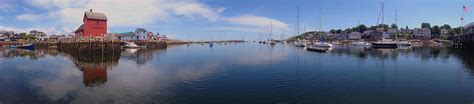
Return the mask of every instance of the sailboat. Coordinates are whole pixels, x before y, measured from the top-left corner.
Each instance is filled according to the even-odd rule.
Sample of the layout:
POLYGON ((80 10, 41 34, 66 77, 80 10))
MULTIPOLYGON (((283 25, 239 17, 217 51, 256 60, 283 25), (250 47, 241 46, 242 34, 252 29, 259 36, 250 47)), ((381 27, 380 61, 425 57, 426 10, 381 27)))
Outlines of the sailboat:
MULTIPOLYGON (((322 38, 321 36, 320 41, 319 43, 314 43, 316 44, 306 46, 306 49, 312 51, 325 52, 329 50, 330 49, 332 49, 333 45, 333 44, 326 42, 325 43, 323 36, 322 38)), ((320 29, 321 27, 321 23, 322 21, 321 16, 320 18, 320 29)), ((321 9, 320 11, 320 17, 322 14, 321 13, 321 9)))
POLYGON ((385 39, 386 34, 387 35, 385 31, 384 32, 385 28, 383 25, 384 25, 384 3, 382 3, 381 13, 382 17, 382 24, 381 24, 383 28, 382 31, 382 39, 381 41, 373 42, 372 44, 372 48, 397 48, 398 46, 397 42, 396 42, 392 40, 385 39))
POLYGON ((269 33, 270 37, 269 42, 270 40, 269 44, 272 45, 272 46, 276 44, 274 40, 272 38, 272 30, 273 32, 272 27, 272 21, 270 24, 270 35, 269 33))
MULTIPOLYGON (((294 45, 297 47, 305 47, 306 46, 302 40, 298 38, 298 40, 294 42, 294 45)), ((297 7, 297 30, 296 28, 297 32, 297 33, 295 34, 300 35, 299 32, 299 4, 297 7)))

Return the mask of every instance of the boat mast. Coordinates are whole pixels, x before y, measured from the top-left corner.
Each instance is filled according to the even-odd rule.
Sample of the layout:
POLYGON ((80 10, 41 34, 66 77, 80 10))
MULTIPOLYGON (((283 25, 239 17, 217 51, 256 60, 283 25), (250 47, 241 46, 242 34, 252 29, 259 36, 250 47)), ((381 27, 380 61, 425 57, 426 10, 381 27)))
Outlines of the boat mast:
POLYGON ((395 41, 397 39, 398 31, 398 11, 396 8, 395 13, 395 30, 396 28, 395 41))
POLYGON ((300 32, 299 33, 300 26, 299 28, 299 23, 300 19, 299 21, 300 17, 299 14, 300 16, 300 9, 299 11, 300 7, 299 2, 297 5, 297 34, 295 35, 301 35, 299 34, 300 32))
POLYGON ((270 23, 270 34, 269 32, 270 36, 270 41, 274 40, 272 38, 272 20, 270 23))
POLYGON ((384 2, 382 2, 382 9, 381 14, 382 12, 381 16, 382 14, 382 22, 381 20, 382 24, 382 26, 385 30, 384 23, 384 2))

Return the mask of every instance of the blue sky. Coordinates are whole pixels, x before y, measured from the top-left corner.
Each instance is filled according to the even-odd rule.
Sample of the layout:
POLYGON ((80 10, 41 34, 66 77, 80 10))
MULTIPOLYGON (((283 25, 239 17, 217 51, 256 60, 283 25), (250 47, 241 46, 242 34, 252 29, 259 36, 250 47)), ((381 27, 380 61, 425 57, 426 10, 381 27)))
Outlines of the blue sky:
MULTIPOLYGON (((273 37, 277 39, 294 35, 296 30, 296 17, 297 5, 300 4, 300 32, 304 31, 306 26, 307 31, 315 30, 319 28, 320 8, 322 12, 322 29, 326 31, 330 29, 343 29, 357 25, 359 19, 361 24, 372 25, 376 24, 380 9, 381 1, 385 2, 385 23, 390 24, 395 22, 395 10, 398 9, 398 22, 399 26, 420 27, 422 22, 428 22, 434 25, 438 25, 449 24, 453 26, 461 26, 460 18, 463 4, 469 7, 474 6, 472 0, 298 0, 187 0, 2 0, 0 3, 0 30, 28 31, 32 29, 40 30, 52 34, 58 34, 67 33, 75 30, 81 23, 83 12, 92 9, 97 12, 105 13, 109 19, 109 32, 123 32, 132 31, 137 27, 145 28, 150 31, 157 32, 168 35, 170 38, 184 40, 206 40, 229 39, 238 39, 257 40, 269 38, 268 32, 272 23, 273 37)), ((465 24, 473 21, 472 12, 465 14, 465 24)))

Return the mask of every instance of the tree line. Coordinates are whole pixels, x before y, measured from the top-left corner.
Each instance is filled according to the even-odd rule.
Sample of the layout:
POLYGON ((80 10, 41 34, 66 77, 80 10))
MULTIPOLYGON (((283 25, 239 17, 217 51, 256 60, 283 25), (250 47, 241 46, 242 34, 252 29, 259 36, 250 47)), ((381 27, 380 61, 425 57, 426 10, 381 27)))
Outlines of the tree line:
MULTIPOLYGON (((339 29, 332 29, 328 32, 335 34, 340 34, 343 32, 347 33, 356 32, 362 33, 367 30, 375 30, 378 28, 384 28, 385 32, 386 31, 389 29, 395 29, 399 30, 399 26, 396 24, 387 25, 385 24, 380 24, 377 26, 373 26, 367 27, 366 25, 362 24, 351 28, 343 29, 345 30, 339 29)), ((461 33, 461 31, 462 27, 452 28, 449 24, 445 24, 441 26, 436 25, 432 26, 431 25, 430 23, 422 23, 421 26, 422 30, 424 28, 429 28, 431 31, 432 36, 437 37, 439 37, 441 34, 441 30, 443 29, 447 29, 448 31, 448 35, 453 36, 461 33)), ((404 26, 406 27, 401 29, 411 29, 407 26, 404 26)))

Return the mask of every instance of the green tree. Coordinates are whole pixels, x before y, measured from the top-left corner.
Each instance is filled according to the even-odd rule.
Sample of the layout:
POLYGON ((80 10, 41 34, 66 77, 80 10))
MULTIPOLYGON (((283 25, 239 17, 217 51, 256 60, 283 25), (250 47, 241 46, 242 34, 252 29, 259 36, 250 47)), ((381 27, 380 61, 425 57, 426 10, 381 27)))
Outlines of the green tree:
POLYGON ((37 38, 33 35, 29 34, 27 35, 25 35, 21 38, 26 39, 35 39, 37 38))
POLYGON ((362 33, 368 29, 364 24, 357 26, 357 31, 361 33, 362 33))
POLYGON ((435 25, 431 28, 432 32, 431 30, 433 36, 438 37, 440 34, 440 27, 436 25, 435 25))
POLYGON ((431 28, 430 23, 422 23, 421 28, 430 28, 430 26, 431 28))
POLYGON ((344 32, 349 33, 353 32, 352 31, 352 29, 350 28, 348 28, 344 30, 344 32))
POLYGON ((384 31, 388 31, 386 30, 390 28, 389 25, 384 24, 380 24, 376 27, 379 28, 384 28, 384 31))
POLYGON ((445 24, 439 28, 444 29, 449 29, 447 30, 451 29, 451 26, 449 24, 445 24))
POLYGON ((376 26, 372 26, 368 29, 372 30, 376 30, 378 28, 376 26))
POLYGON ((343 30, 339 29, 335 32, 338 34, 342 33, 342 31, 343 30))
POLYGON ((331 29, 330 32, 331 33, 336 34, 336 30, 335 29, 331 29))
POLYGON ((392 29, 397 29, 398 31, 398 25, 397 24, 393 24, 389 27, 392 29))

